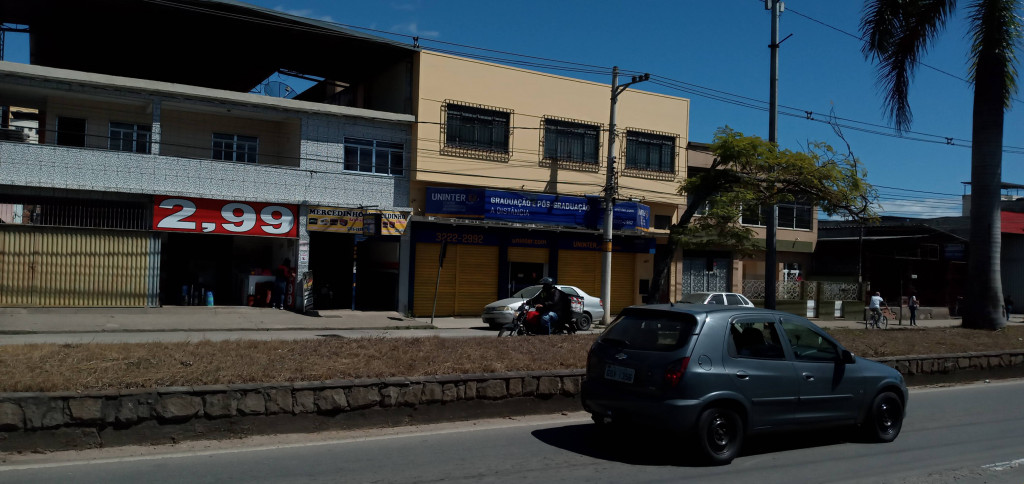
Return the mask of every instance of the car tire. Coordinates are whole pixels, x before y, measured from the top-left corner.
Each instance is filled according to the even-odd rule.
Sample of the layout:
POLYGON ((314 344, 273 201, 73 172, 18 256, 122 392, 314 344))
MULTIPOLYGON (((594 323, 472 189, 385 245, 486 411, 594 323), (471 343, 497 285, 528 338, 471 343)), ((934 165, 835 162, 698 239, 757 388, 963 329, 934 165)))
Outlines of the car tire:
POLYGON ((590 329, 592 324, 592 319, 591 315, 587 313, 584 313, 578 318, 577 323, 578 329, 581 331, 586 331, 590 329))
POLYGON ((704 462, 713 465, 725 465, 730 463, 739 453, 744 437, 743 421, 735 411, 722 407, 713 407, 703 411, 697 421, 696 430, 696 447, 704 462))
POLYGON ((875 397, 869 410, 866 418, 862 425, 863 437, 872 442, 886 443, 894 441, 900 433, 904 416, 904 411, 902 402, 897 395, 891 392, 882 392, 875 397))

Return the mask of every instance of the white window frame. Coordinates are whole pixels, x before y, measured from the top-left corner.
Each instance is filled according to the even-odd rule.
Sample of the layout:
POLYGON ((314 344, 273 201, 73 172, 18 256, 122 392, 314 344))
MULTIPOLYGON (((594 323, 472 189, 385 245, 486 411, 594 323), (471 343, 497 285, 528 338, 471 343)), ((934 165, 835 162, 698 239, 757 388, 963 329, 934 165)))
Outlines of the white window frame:
POLYGON ((108 149, 119 151, 149 154, 151 151, 151 143, 152 133, 151 126, 132 123, 110 121, 109 125, 108 138, 108 149), (121 134, 115 139, 115 133, 121 134), (114 146, 116 141, 118 146, 114 146))
POLYGON ((216 160, 241 162, 254 164, 258 163, 259 141, 259 137, 222 133, 212 133, 212 153, 211 157, 216 160))
POLYGON ((347 138, 343 139, 345 144, 343 169, 346 171, 393 176, 404 176, 406 171, 405 162, 405 148, 404 143, 388 142, 362 138, 347 138), (402 158, 401 166, 392 165, 391 161, 396 154, 402 158), (365 153, 369 153, 370 159, 368 164, 362 158, 365 153), (359 158, 351 161, 350 156, 354 152, 359 158), (380 155, 386 155, 386 159, 382 160, 380 155), (363 170, 367 165, 370 170, 363 170), (350 148, 366 148, 353 150, 350 148))

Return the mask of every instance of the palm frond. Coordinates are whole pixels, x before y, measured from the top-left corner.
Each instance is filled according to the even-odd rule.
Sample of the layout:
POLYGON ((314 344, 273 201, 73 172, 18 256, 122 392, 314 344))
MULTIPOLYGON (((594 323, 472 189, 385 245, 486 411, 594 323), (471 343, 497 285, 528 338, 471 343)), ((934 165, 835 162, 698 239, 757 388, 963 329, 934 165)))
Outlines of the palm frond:
POLYGON ((980 0, 971 5, 968 17, 972 41, 969 71, 969 79, 977 86, 978 76, 983 74, 979 71, 980 64, 985 64, 986 72, 1002 78, 996 83, 984 83, 994 86, 998 83, 1005 108, 1009 107, 1017 87, 1017 62, 1016 51, 1017 43, 1024 39, 1024 28, 1021 17, 1016 13, 1021 7, 1020 0, 980 0))
POLYGON ((860 28, 865 43, 862 50, 865 56, 879 65, 878 84, 884 92, 888 115, 898 133, 909 129, 913 118, 909 102, 909 86, 917 66, 930 43, 945 25, 956 5, 956 0, 869 0, 866 4, 860 28))

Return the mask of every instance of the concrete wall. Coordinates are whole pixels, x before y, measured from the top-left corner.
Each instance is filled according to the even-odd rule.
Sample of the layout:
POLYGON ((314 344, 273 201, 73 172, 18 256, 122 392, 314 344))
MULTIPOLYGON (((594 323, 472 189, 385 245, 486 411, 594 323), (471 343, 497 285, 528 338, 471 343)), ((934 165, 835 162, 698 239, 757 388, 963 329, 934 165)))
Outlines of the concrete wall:
MULTIPOLYGON (((19 393, 0 393, 0 452, 65 449, 123 445, 173 443, 181 440, 219 438, 263 433, 312 432, 335 428, 365 428, 580 410, 579 393, 585 370, 555 371, 313 382, 199 386, 95 392, 19 393)), ((1017 351, 889 357, 876 360, 902 372, 910 386, 944 382, 1024 376, 1024 349, 1017 351)))

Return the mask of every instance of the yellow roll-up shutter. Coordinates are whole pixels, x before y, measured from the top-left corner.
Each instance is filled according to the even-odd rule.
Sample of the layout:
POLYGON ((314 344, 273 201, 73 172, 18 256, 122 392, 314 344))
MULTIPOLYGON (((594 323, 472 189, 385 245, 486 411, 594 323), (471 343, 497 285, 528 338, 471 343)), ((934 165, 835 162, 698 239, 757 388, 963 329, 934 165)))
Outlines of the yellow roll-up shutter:
POLYGON ((478 316, 482 314, 484 306, 498 299, 498 247, 492 246, 458 245, 457 250, 457 261, 455 309, 455 316, 478 316))
POLYGON ((437 287, 436 316, 453 316, 455 306, 455 273, 454 253, 456 246, 450 245, 447 249, 446 260, 438 280, 438 267, 440 248, 441 244, 433 243, 418 243, 416 246, 413 313, 417 317, 430 317, 434 308, 435 287, 437 287))
POLYGON ((148 287, 150 234, 141 232, 92 231, 72 229, 22 230, 16 229, 0 231, 0 306, 85 307, 143 307, 147 304, 148 287))
POLYGON ((602 269, 601 252, 591 251, 560 250, 558 256, 558 276, 555 280, 557 284, 577 286, 588 294, 600 298, 601 294, 600 287, 601 287, 602 269))
POLYGON ((617 314, 624 308, 634 304, 637 288, 635 277, 636 254, 632 253, 621 253, 615 252, 612 256, 611 301, 611 314, 617 314))
POLYGON ((549 261, 549 250, 546 248, 520 247, 508 247, 508 258, 509 262, 522 262, 547 264, 549 261))

